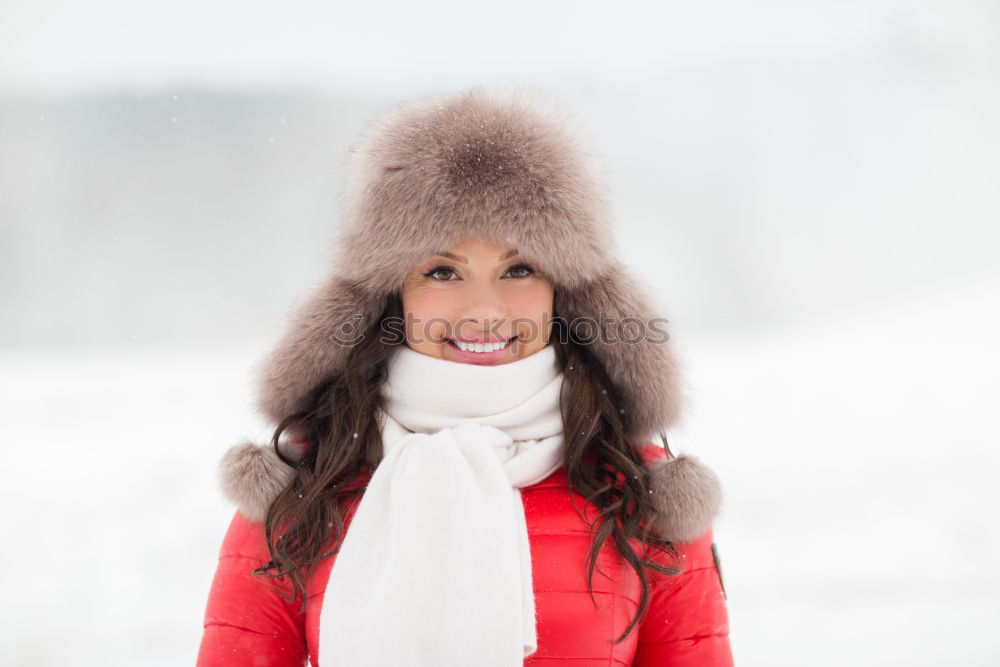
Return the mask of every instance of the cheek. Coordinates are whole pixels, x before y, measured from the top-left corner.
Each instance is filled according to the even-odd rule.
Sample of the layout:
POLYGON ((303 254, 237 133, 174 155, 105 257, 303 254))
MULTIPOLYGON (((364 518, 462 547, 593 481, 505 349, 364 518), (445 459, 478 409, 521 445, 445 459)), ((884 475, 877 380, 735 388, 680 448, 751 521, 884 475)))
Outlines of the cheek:
POLYGON ((543 313, 551 313, 553 297, 551 288, 544 284, 540 284, 520 291, 514 294, 510 303, 512 310, 516 313, 526 316, 537 317, 543 313))
POLYGON ((436 342, 449 335, 453 299, 450 295, 439 290, 413 290, 403 292, 402 301, 406 326, 407 338, 411 343, 422 342, 436 342))
POLYGON ((518 321, 518 333, 524 333, 530 330, 538 331, 547 327, 552 318, 553 300, 553 292, 551 286, 544 284, 539 284, 513 294, 508 302, 512 317, 518 321))

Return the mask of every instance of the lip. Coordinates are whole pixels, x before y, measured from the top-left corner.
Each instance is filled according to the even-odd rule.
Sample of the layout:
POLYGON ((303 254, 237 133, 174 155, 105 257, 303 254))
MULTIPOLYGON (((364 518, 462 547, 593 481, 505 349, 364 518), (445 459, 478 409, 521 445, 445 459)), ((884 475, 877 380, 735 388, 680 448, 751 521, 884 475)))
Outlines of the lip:
POLYGON ((447 340, 446 344, 453 356, 464 362, 483 364, 491 364, 503 359, 505 356, 510 354, 511 347, 516 344, 517 336, 513 336, 507 339, 494 337, 477 339, 473 338, 457 338, 447 340), (455 344, 454 340, 459 340, 472 343, 477 342, 499 342, 508 341, 504 348, 491 352, 471 352, 463 351, 455 344))

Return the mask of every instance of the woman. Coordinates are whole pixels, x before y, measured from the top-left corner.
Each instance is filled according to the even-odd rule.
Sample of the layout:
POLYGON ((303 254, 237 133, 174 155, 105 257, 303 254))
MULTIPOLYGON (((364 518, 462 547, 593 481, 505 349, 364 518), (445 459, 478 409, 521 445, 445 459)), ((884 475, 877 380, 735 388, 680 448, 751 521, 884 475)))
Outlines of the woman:
POLYGON ((238 508, 226 535, 209 599, 198 665, 209 665, 409 665, 731 665, 727 613, 711 528, 722 501, 717 477, 694 457, 674 457, 652 438, 677 422, 682 407, 678 366, 647 293, 616 259, 597 169, 566 119, 537 99, 495 96, 477 89, 402 105, 380 118, 353 148, 333 273, 299 308, 279 344, 260 366, 259 408, 276 426, 270 446, 239 445, 221 462, 222 487, 238 508))

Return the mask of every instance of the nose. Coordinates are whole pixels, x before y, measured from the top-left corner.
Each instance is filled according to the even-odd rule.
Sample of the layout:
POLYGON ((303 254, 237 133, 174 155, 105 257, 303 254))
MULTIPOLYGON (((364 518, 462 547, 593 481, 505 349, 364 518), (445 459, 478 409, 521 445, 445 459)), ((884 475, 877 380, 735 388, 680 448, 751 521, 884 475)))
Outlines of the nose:
POLYGON ((507 331, 509 316, 509 309, 500 291, 491 285, 478 285, 470 288, 460 310, 460 322, 456 323, 457 333, 461 335, 473 335, 494 333, 498 335, 504 335, 507 331))

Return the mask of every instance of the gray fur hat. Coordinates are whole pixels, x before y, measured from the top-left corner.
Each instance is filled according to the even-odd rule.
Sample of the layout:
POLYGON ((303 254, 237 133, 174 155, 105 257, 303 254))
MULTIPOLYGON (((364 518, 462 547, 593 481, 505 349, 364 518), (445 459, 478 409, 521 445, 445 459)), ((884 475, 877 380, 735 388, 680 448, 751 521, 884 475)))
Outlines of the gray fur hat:
MULTIPOLYGON (((274 424, 302 409, 312 389, 342 369, 351 347, 337 342, 367 329, 380 314, 386 297, 398 290, 413 267, 425 258, 468 238, 487 239, 512 247, 553 281, 556 314, 585 339, 618 393, 626 435, 637 447, 679 421, 683 407, 680 366, 666 335, 649 328, 660 315, 648 288, 617 259, 600 166, 581 135, 572 129, 573 121, 546 98, 522 90, 502 95, 477 87, 454 94, 438 95, 398 105, 376 118, 349 150, 347 176, 331 274, 300 302, 276 347, 257 365, 259 411, 274 424), (630 321, 642 333, 623 342, 619 336, 636 330, 618 328, 630 321)), ((654 468, 663 470, 655 487, 674 519, 667 531, 686 536, 713 520, 722 499, 714 473, 691 457, 683 456, 654 468)), ((259 448, 236 446, 226 455, 221 468, 225 491, 251 518, 261 518, 271 498, 289 479, 288 467, 259 448)))

